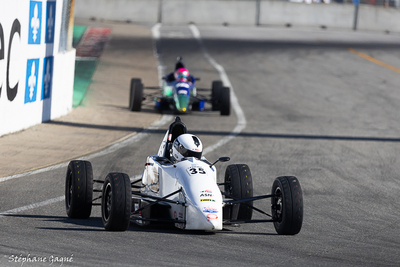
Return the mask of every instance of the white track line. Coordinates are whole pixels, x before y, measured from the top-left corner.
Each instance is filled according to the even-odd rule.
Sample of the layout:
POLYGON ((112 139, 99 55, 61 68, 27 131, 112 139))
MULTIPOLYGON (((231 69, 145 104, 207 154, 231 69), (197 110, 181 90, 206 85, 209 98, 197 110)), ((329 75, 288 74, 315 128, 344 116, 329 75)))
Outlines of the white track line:
POLYGON ((213 151, 214 150, 230 141, 240 133, 246 126, 247 122, 243 111, 240 106, 232 85, 223 67, 214 60, 207 51, 201 38, 200 32, 194 24, 190 24, 189 27, 193 35, 197 41, 202 51, 204 56, 215 69, 217 70, 224 85, 230 88, 230 93, 231 103, 232 107, 236 114, 238 119, 236 126, 231 133, 220 140, 216 143, 204 149, 203 152, 204 155, 213 151))
POLYGON ((0 213, 0 218, 6 216, 11 215, 24 211, 40 207, 44 206, 61 201, 62 201, 66 198, 63 196, 62 196, 55 198, 51 199, 41 202, 33 204, 6 211, 2 213, 0 213))
POLYGON ((162 84, 162 78, 164 75, 164 65, 162 62, 161 58, 158 53, 157 50, 157 44, 161 37, 160 31, 161 25, 161 23, 157 23, 151 28, 153 39, 153 53, 155 57, 157 60, 157 65, 158 73, 159 85, 161 88, 162 84))
MULTIPOLYGON (((193 23, 189 27, 194 37, 198 42, 203 54, 212 66, 217 70, 224 85, 230 88, 231 103, 232 107, 236 114, 238 119, 237 124, 231 133, 221 139, 216 143, 208 147, 203 150, 203 155, 211 152, 235 138, 246 126, 246 119, 243 111, 240 106, 229 79, 223 67, 216 62, 208 53, 204 45, 198 28, 193 23)), ((149 130, 158 129, 174 118, 170 115, 164 115, 161 119, 155 122, 144 131, 121 142, 112 145, 104 150, 94 154, 80 158, 83 160, 87 160, 108 154, 141 140, 147 136, 149 130)), ((0 213, 0 217, 9 215, 47 205, 64 200, 64 195, 56 198, 14 209, 0 213)), ((158 63, 158 73, 160 86, 161 86, 164 67, 158 54, 156 45, 160 38, 160 30, 161 24, 157 23, 152 29, 152 34, 155 41, 153 48, 153 52, 157 59, 158 63)), ((0 182, 40 173, 68 166, 68 163, 64 163, 37 170, 11 176, 0 178, 0 182)), ((136 175, 130 178, 133 180, 140 178, 142 175, 136 175)))

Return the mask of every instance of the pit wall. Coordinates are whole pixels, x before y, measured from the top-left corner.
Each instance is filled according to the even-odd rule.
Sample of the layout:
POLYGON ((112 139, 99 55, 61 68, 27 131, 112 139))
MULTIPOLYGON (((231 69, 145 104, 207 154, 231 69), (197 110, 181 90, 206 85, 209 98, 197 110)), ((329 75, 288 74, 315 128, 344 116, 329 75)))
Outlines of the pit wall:
MULTIPOLYGON (((75 6, 75 16, 81 18, 91 18, 120 21, 129 21, 137 23, 153 23, 160 22, 167 25, 181 25, 193 22, 199 25, 245 25, 284 26, 289 24, 293 26, 321 27, 350 29, 354 28, 355 7, 351 4, 340 4, 336 3, 326 4, 314 4, 294 3, 286 1, 254 0, 78 0, 75 6)), ((400 32, 400 10, 391 8, 390 9, 365 5, 360 5, 358 11, 357 30, 368 30, 400 32)))
POLYGON ((72 108, 72 101, 75 61, 75 51, 68 43, 68 29, 72 26, 68 17, 71 10, 68 10, 68 14, 63 6, 72 0, 0 0, 0 136, 21 130, 29 127, 67 114, 72 108), (65 36, 60 38, 62 32, 65 36))

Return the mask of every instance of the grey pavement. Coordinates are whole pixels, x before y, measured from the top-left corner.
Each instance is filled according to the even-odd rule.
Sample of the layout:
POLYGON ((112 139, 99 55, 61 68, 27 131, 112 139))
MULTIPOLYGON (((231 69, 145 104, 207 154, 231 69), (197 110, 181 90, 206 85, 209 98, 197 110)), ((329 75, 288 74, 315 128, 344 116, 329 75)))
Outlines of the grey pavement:
POLYGON ((112 31, 108 42, 102 54, 82 105, 75 109, 65 116, 47 123, 40 124, 27 129, 0 137, 0 178, 17 174, 68 161, 100 150, 120 140, 130 137, 159 119, 161 115, 154 112, 149 101, 143 108, 142 112, 130 112, 128 108, 130 79, 134 77, 141 78, 146 87, 158 87, 157 61, 153 53, 153 42, 150 28, 144 26, 124 23, 108 22, 95 22, 87 20, 75 20, 76 24, 101 27, 110 27, 112 31))

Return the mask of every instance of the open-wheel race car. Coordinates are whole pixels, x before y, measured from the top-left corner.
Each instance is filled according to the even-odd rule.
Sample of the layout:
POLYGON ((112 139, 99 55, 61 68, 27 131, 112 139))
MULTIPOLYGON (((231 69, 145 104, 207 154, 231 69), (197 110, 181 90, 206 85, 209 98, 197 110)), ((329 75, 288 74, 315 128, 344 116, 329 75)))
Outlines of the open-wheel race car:
POLYGON ((245 164, 234 164, 227 166, 223 183, 217 183, 217 176, 216 163, 229 161, 229 157, 221 157, 212 164, 202 155, 202 144, 199 138, 188 133, 185 124, 177 117, 169 126, 156 155, 148 156, 144 166, 142 178, 131 181, 129 175, 122 173, 109 173, 104 180, 93 180, 92 164, 88 161, 74 160, 69 163, 66 175, 65 186, 65 201, 67 215, 71 218, 86 218, 90 217, 92 206, 97 205, 101 206, 102 221, 106 230, 113 231, 123 231, 127 230, 131 222, 141 226, 147 225, 153 222, 162 223, 170 223, 181 229, 213 231, 222 230, 224 225, 233 224, 273 222, 278 234, 287 235, 293 235, 300 232, 303 219, 303 204, 302 191, 298 178, 291 176, 284 176, 276 178, 273 183, 271 194, 257 196, 253 196, 253 184, 252 177, 249 167, 245 164), (267 198, 271 199, 271 215, 255 205, 256 201, 267 198), (253 212, 257 212, 264 218, 252 220, 253 212), (100 186, 94 189, 94 183, 100 186), (94 194, 100 195, 94 198, 94 194))
MULTIPOLYGON (((143 100, 150 99, 154 99, 155 109, 161 113, 166 110, 171 110, 177 114, 184 114, 193 111, 204 111, 207 103, 211 103, 212 110, 219 111, 221 115, 230 115, 230 91, 229 87, 224 87, 222 81, 213 81, 211 87, 211 96, 201 95, 201 91, 210 91, 209 89, 200 89, 196 88, 195 84, 198 79, 189 74, 188 70, 184 68, 181 57, 178 57, 174 72, 163 77, 161 92, 157 91, 152 93, 144 94, 144 86, 140 78, 132 78, 131 81, 130 88, 129 109, 132 111, 141 111, 143 100)), ((150 89, 160 89, 158 88, 147 88, 150 89)))

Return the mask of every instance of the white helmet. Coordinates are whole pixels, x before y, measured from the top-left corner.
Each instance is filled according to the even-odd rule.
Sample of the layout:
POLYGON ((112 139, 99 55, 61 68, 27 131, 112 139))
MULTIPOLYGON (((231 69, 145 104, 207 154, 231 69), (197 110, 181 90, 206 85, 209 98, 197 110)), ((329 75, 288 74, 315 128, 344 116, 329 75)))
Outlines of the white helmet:
POLYGON ((173 144, 172 153, 173 156, 176 161, 181 161, 183 158, 188 157, 195 157, 199 159, 201 158, 203 148, 200 139, 194 135, 190 134, 183 134, 178 136, 175 140, 173 144))

